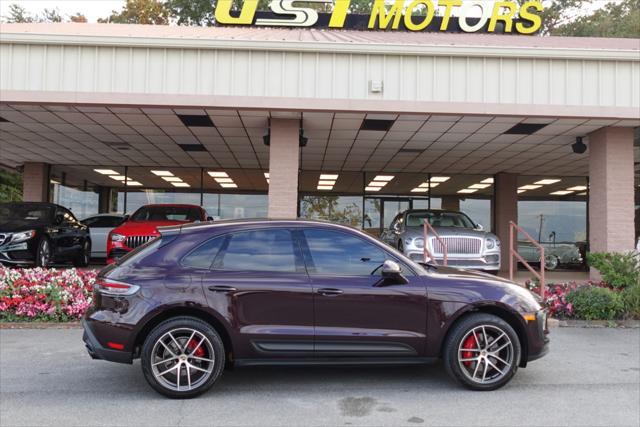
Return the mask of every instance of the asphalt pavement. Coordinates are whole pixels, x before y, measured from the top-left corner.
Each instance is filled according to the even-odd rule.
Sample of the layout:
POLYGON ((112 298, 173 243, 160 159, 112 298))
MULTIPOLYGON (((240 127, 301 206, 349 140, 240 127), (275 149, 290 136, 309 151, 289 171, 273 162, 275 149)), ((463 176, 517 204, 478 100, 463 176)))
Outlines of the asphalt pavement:
POLYGON ((414 367, 384 367, 244 368, 225 372, 214 388, 199 398, 179 401, 166 399, 155 392, 145 383, 138 361, 132 366, 91 360, 84 350, 79 329, 19 330, 0 330, 0 425, 4 427, 49 425, 68 426, 120 425, 179 426, 211 425, 222 426, 373 426, 392 425, 423 426, 427 425, 564 426, 640 426, 640 329, 603 329, 560 328, 552 330, 552 349, 546 357, 519 371, 513 381, 501 390, 490 392, 473 392, 460 388, 448 378, 440 364, 414 367))

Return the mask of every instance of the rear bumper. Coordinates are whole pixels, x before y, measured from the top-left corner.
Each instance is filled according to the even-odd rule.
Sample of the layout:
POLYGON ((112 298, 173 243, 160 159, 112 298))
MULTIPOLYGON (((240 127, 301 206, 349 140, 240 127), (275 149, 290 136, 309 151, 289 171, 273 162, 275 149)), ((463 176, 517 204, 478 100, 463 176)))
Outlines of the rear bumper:
POLYGON ((111 349, 102 346, 96 337, 89 322, 84 319, 83 318, 82 323, 84 329, 83 340, 87 351, 91 358, 101 360, 103 360, 120 363, 132 364, 133 360, 132 354, 130 352, 111 349))

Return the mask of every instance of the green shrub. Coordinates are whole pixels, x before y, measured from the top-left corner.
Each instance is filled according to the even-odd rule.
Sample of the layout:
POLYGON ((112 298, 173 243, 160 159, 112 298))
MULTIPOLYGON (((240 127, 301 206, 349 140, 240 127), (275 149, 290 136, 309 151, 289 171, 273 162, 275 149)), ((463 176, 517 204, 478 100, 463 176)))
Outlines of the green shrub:
POLYGON ((587 259, 590 266, 597 269, 605 282, 613 287, 621 289, 634 285, 640 285, 640 258, 637 254, 631 253, 588 253, 587 259))
POLYGON ((566 299, 572 306, 575 316, 580 319, 589 320, 613 320, 621 316, 625 308, 619 293, 607 288, 589 286, 585 286, 575 289, 567 294, 566 299))
POLYGON ((625 288, 621 293, 621 297, 624 307, 626 314, 631 317, 640 319, 640 285, 636 285, 625 288))

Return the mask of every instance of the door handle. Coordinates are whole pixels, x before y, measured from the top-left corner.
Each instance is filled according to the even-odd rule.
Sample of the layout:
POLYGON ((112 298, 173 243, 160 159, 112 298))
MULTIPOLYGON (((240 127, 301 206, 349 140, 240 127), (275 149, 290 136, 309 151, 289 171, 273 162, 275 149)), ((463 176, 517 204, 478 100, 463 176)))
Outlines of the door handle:
POLYGON ((324 296, 337 296, 343 294, 343 291, 338 289, 332 288, 323 288, 317 290, 317 293, 324 296))
POLYGON ((235 287, 222 285, 216 285, 212 286, 209 286, 208 289, 213 292, 232 292, 237 290, 235 287))

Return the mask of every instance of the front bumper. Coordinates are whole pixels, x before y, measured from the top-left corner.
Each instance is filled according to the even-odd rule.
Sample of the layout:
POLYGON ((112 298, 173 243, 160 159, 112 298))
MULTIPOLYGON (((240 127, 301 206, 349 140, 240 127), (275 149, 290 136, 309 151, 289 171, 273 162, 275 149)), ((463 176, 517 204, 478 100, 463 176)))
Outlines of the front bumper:
MULTIPOLYGON (((500 254, 488 254, 484 256, 462 257, 450 256, 447 260, 447 266, 463 269, 487 271, 498 271, 500 268, 500 254)), ((417 262, 422 262, 424 258, 423 250, 419 249, 414 250, 405 250, 405 254, 411 259, 417 262)), ((443 265, 444 259, 436 256, 434 261, 439 265, 443 265)))
POLYGON ((536 313, 536 321, 527 323, 528 347, 528 353, 526 361, 529 362, 539 359, 546 355, 549 351, 549 346, 550 340, 548 336, 549 332, 547 322, 547 313, 545 310, 541 310, 536 313))

